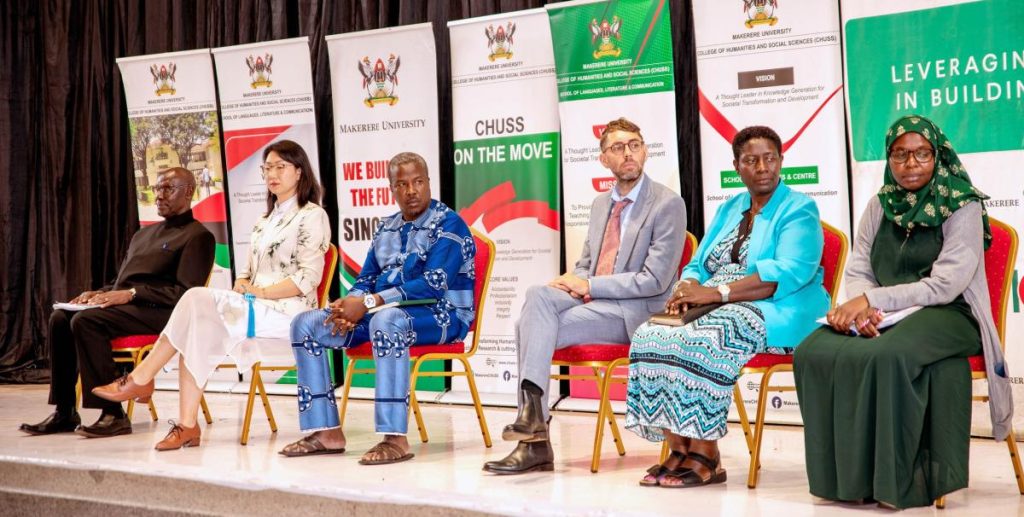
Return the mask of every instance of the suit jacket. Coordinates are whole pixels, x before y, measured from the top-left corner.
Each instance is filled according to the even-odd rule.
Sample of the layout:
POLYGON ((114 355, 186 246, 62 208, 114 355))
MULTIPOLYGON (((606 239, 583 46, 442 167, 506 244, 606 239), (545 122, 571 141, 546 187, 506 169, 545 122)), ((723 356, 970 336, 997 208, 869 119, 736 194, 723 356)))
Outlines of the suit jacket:
POLYGON ((610 192, 602 193, 593 202, 590 215, 588 235, 579 260, 576 264, 574 274, 590 281, 591 298, 615 300, 621 309, 627 333, 631 335, 636 328, 654 313, 662 311, 677 277, 684 244, 687 220, 685 202, 678 194, 648 177, 641 183, 636 203, 633 207, 622 236, 612 275, 594 276, 606 226, 611 213, 612 201, 610 192))
MULTIPOLYGON (((755 218, 748 246, 747 274, 758 273, 762 281, 777 283, 776 292, 769 298, 752 302, 764 315, 769 347, 795 347, 811 332, 820 326, 814 321, 827 312, 830 304, 829 297, 823 286, 823 270, 820 264, 823 248, 823 235, 816 203, 809 196, 792 190, 781 181, 772 197, 755 218)), ((745 191, 720 206, 694 257, 683 270, 682 277, 695 279, 702 284, 712 276, 704 266, 708 255, 742 220, 742 214, 751 207, 750 193, 745 191)))
POLYGON ((299 296, 270 300, 257 298, 258 302, 263 303, 282 313, 294 315, 306 310, 318 308, 316 290, 321 281, 324 265, 324 254, 330 245, 330 228, 327 214, 320 206, 309 201, 305 206, 301 207, 297 204, 290 209, 277 224, 270 226, 268 217, 264 216, 257 222, 252 233, 250 250, 246 267, 238 273, 237 277, 249 279, 255 287, 264 287, 276 284, 286 279, 291 279, 301 292, 299 296))

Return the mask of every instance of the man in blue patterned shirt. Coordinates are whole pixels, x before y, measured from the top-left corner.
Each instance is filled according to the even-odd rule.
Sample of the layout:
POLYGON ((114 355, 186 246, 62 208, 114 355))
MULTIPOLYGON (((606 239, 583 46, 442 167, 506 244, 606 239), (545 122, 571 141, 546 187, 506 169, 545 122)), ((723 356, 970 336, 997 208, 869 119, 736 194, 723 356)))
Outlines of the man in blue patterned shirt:
POLYGON ((389 163, 389 182, 401 211, 380 221, 360 274, 347 296, 331 303, 328 309, 308 311, 296 317, 290 328, 298 375, 298 404, 301 430, 312 434, 284 448, 280 453, 290 456, 344 452, 345 439, 339 420, 328 363, 329 348, 353 348, 369 340, 372 344, 376 366, 375 411, 375 430, 385 438, 363 455, 361 464, 385 464, 408 460, 413 457, 406 437, 410 383, 408 347, 420 344, 446 343, 464 339, 474 318, 474 240, 465 222, 447 206, 431 198, 427 165, 419 154, 405 152, 395 156, 389 163), (379 308, 388 303, 433 300, 424 304, 379 308))

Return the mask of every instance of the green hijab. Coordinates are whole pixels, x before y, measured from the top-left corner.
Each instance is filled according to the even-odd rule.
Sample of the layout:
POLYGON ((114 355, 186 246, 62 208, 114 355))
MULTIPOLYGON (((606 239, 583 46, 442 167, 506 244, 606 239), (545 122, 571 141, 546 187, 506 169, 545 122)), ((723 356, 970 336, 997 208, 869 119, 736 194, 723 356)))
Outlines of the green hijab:
POLYGON ((891 169, 890 161, 886 159, 884 182, 878 194, 885 217, 908 231, 917 226, 928 227, 939 227, 958 209, 975 200, 982 204, 982 213, 985 249, 989 247, 992 239, 988 216, 983 200, 990 198, 974 187, 951 144, 940 128, 927 118, 917 115, 908 115, 897 120, 890 128, 886 136, 885 148, 887 154, 896 140, 906 132, 918 133, 928 140, 935 151, 935 167, 932 178, 927 185, 915 192, 909 192, 897 183, 891 169))

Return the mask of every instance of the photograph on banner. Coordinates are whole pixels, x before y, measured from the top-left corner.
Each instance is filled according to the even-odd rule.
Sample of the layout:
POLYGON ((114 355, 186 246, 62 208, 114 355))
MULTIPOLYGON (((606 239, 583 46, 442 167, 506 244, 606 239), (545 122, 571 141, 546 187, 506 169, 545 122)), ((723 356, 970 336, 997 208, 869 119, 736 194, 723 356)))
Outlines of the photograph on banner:
MULTIPOLYGON (((436 53, 432 23, 426 23, 382 29, 326 36, 331 75, 339 218, 339 267, 342 294, 347 293, 357 278, 370 247, 373 235, 382 219, 399 212, 397 201, 392 197, 388 169, 389 160, 400 152, 414 152, 423 157, 428 167, 431 197, 439 200, 440 185, 439 166, 439 130, 436 53)), ((435 391, 444 390, 444 378, 425 378, 417 382, 417 389, 435 391)), ((357 375, 353 382, 354 387, 373 387, 373 378, 369 375, 357 375)), ((428 371, 443 368, 442 361, 430 361, 421 370, 428 371)), ((357 390, 352 396, 362 396, 357 390)))
MULTIPOLYGON (((483 313, 477 314, 478 328, 482 329, 478 350, 471 362, 483 403, 515 405, 519 386, 515 327, 528 285, 543 285, 560 274, 559 131, 557 91, 548 17, 542 8, 450 23, 456 208, 467 223, 496 243, 496 254, 483 313)), ((465 380, 454 378, 447 402, 468 389, 465 380)))
POLYGON ((266 211, 267 186, 260 172, 265 147, 280 140, 290 140, 299 144, 310 158, 315 178, 319 178, 318 149, 308 37, 212 49, 215 61, 224 137, 224 146, 230 189, 228 194, 234 255, 238 263, 248 256, 251 232, 255 224, 266 211))
POLYGON ((638 125, 648 148, 645 174, 675 191, 680 192, 675 111, 674 79, 669 4, 665 1, 629 0, 583 1, 547 5, 557 74, 562 145, 562 180, 564 210, 566 263, 569 268, 578 260, 587 231, 590 209, 594 198, 614 186, 614 176, 599 163, 601 132, 609 121, 624 117, 638 125))
MULTIPOLYGON (((1019 235, 1024 227, 1024 186, 1018 164, 1024 163, 1021 116, 1024 110, 1024 14, 1020 3, 1009 0, 932 2, 917 0, 895 3, 873 0, 852 2, 844 0, 841 4, 844 23, 845 61, 848 89, 848 103, 854 225, 859 220, 869 200, 876 196, 882 184, 887 155, 886 134, 891 124, 901 116, 915 114, 927 117, 940 127, 956 151, 975 188, 990 197, 984 202, 990 216, 1015 227, 1019 235), (955 31, 944 32, 942 37, 930 37, 936 26, 947 26, 955 19, 955 31)), ((1022 307, 1024 252, 1019 249, 1009 288, 1005 326, 1005 354, 1015 401, 1014 428, 1024 429, 1024 356, 1024 311, 1022 307)), ((975 402, 972 414, 972 434, 989 435, 992 429, 987 404, 975 402)), ((975 382, 975 394, 986 394, 985 383, 975 382)))
MULTIPOLYGON (((221 143, 212 60, 208 49, 117 59, 123 83, 127 108, 140 222, 143 226, 159 222, 153 190, 158 172, 173 167, 183 167, 192 173, 196 182, 196 191, 192 200, 192 215, 216 238, 215 261, 209 283, 210 287, 230 289, 232 284, 230 253, 224 191, 225 168, 221 158, 221 143)), ((209 386, 213 390, 228 390, 238 381, 235 371, 221 372, 212 375, 209 386)), ((177 389, 176 361, 157 376, 158 387, 177 389)))
MULTIPOLYGON (((601 133, 609 121, 623 117, 638 125, 648 149, 644 175, 680 193, 673 62, 669 2, 662 0, 582 0, 548 5, 557 78, 562 145, 562 178, 566 266, 570 271, 580 257, 587 234, 591 207, 595 196, 614 188, 615 178, 599 161, 601 133)), ((597 398, 594 382, 570 381, 570 395, 574 398, 597 398)), ((615 401, 624 399, 622 391, 616 391, 615 401)))
MULTIPOLYGON (((782 139, 783 166, 779 172, 783 183, 815 199, 821 219, 850 235, 840 27, 838 3, 812 0, 789 0, 785 2, 755 2, 698 0, 693 3, 698 78, 704 210, 708 226, 720 205, 746 189, 733 164, 732 138, 744 127, 759 125, 771 127, 782 139)), ((774 394, 766 411, 766 421, 781 423, 800 423, 800 414, 795 392, 774 394)), ((750 411, 756 407, 760 374, 745 375, 738 383, 750 411)), ((792 383, 792 374, 783 373, 776 376, 777 383, 792 383)))

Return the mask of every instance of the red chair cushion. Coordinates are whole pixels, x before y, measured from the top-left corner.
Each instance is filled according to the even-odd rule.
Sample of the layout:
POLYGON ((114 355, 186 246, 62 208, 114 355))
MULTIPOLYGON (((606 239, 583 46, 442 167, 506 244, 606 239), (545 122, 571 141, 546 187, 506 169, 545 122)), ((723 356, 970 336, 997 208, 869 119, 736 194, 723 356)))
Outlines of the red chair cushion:
POLYGON ((1010 253, 1013 243, 1013 236, 999 224, 991 224, 992 242, 989 249, 985 251, 985 260, 986 278, 988 285, 992 313, 998 330, 999 329, 1004 287, 1006 283, 1006 276, 1012 269, 1007 267, 1010 253))
POLYGON ((839 261, 842 257, 842 250, 843 246, 842 237, 834 233, 823 227, 824 244, 821 265, 824 270, 824 286, 830 296, 834 294, 836 286, 834 285, 839 261))
POLYGON ((984 355, 975 355, 968 358, 969 363, 972 372, 982 372, 986 371, 986 365, 984 355))
POLYGON ((611 361, 629 356, 630 345, 626 344, 581 344, 571 346, 555 351, 553 358, 554 361, 572 362, 593 361, 611 361))
POLYGON ((789 354, 778 354, 760 353, 762 354, 757 354, 748 361, 744 367, 745 368, 767 368, 778 365, 785 364, 792 364, 793 360, 793 355, 789 354))
MULTIPOLYGON (((460 354, 465 352, 465 344, 460 341, 455 343, 445 344, 421 345, 412 346, 409 350, 409 356, 415 358, 427 354, 434 353, 460 354)), ((350 358, 361 359, 373 359, 373 354, 371 342, 366 342, 356 347, 349 348, 346 353, 350 358)))
POLYGON ((160 335, 132 335, 128 336, 124 336, 112 339, 110 342, 112 350, 120 350, 125 349, 140 348, 145 346, 154 344, 158 339, 160 335))

